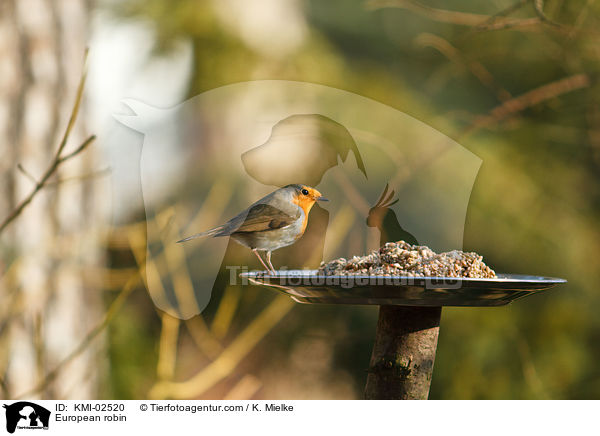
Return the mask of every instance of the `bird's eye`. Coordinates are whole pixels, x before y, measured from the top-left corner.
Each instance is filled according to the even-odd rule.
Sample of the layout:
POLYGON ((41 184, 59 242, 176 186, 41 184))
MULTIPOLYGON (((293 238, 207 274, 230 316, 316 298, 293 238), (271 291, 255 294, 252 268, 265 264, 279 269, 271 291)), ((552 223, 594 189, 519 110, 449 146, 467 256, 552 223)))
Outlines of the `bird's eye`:
POLYGON ((302 189, 301 193, 304 195, 308 195, 309 193, 310 192, 306 189, 302 189))

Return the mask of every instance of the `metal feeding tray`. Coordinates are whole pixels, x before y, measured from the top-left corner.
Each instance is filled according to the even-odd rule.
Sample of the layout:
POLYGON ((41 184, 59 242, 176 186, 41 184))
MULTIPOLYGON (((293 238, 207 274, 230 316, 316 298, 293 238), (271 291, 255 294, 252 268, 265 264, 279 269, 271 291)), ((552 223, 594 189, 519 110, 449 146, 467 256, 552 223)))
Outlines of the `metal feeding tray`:
POLYGON ((326 276, 317 274, 317 270, 278 270, 276 275, 270 275, 263 271, 244 272, 240 275, 254 283, 270 287, 301 303, 414 306, 426 306, 430 307, 447 306, 503 306, 515 300, 550 288, 558 284, 565 283, 564 279, 558 278, 511 274, 498 274, 498 278, 449 278, 445 277, 371 276, 326 276))
POLYGON ((369 367, 365 392, 365 399, 427 399, 432 376, 440 325, 442 306, 503 306, 516 299, 534 294, 567 281, 563 279, 528 275, 498 274, 497 278, 480 279, 470 278, 383 276, 329 276, 319 275, 317 270, 287 270, 271 275, 264 271, 242 273, 241 277, 253 283, 273 288, 301 303, 379 305, 379 318, 369 367))

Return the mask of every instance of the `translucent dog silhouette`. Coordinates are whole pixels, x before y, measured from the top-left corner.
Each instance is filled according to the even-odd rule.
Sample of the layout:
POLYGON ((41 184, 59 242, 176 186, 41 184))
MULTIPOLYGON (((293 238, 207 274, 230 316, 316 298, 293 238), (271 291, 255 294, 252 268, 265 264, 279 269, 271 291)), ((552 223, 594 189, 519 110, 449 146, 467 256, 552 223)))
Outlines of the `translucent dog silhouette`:
POLYGON ((274 264, 290 268, 315 267, 319 261, 359 254, 377 247, 382 240, 398 235, 398 229, 436 250, 461 249, 468 201, 481 162, 479 158, 442 133, 398 110, 352 93, 316 84, 284 81, 254 81, 230 85, 203 93, 173 108, 161 109, 133 100, 123 101, 135 114, 114 116, 123 124, 144 134, 140 167, 142 192, 148 225, 147 258, 153 262, 148 279, 148 289, 155 304, 162 310, 185 319, 201 312, 208 304, 216 281, 227 282, 236 278, 244 264, 252 269, 260 267, 252 254, 222 238, 205 238, 185 247, 172 248, 168 256, 160 254, 174 241, 221 224, 259 198, 288 183, 303 183, 313 186, 331 200, 323 209, 313 209, 305 235, 295 244, 274 252, 274 264), (175 271, 192 270, 194 278, 193 286, 181 278, 168 280, 160 273, 167 267, 175 271), (377 202, 385 185, 393 190, 398 201, 377 202), (389 227, 390 219, 399 227, 389 227))

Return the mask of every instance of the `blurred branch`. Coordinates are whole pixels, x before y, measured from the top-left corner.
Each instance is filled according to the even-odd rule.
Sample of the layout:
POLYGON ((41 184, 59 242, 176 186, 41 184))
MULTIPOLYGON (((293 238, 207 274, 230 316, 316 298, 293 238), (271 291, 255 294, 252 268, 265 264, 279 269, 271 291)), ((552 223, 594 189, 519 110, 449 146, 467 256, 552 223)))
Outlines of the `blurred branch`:
POLYGON ((504 88, 497 84, 491 73, 479 62, 475 60, 470 60, 446 40, 436 35, 428 33, 422 33, 416 39, 416 43, 424 47, 428 46, 437 50, 448 59, 456 64, 463 66, 485 86, 493 92, 500 101, 505 101, 512 98, 511 94, 504 88))
POLYGON ((526 382, 535 393, 538 399, 550 399, 536 369, 530 346, 522 334, 516 334, 515 337, 521 363, 524 378, 526 382))
POLYGON ((4 378, 0 376, 0 389, 2 392, 2 397, 6 399, 9 398, 8 388, 5 381, 4 382, 4 378))
POLYGON ((496 29, 510 27, 524 27, 536 25, 540 23, 540 19, 536 18, 524 19, 499 17, 496 15, 488 15, 471 13, 434 8, 422 4, 414 0, 367 0, 366 7, 373 9, 392 7, 405 9, 434 21, 465 26, 482 27, 488 29, 496 29))
MULTIPOLYGON (((158 380, 148 394, 153 398, 172 398, 181 399, 201 396, 222 380, 232 375, 241 361, 255 348, 258 343, 294 306, 293 302, 285 298, 277 298, 246 326, 247 327, 224 349, 215 337, 222 338, 228 332, 241 296, 240 289, 228 286, 221 300, 212 325, 212 335, 199 315, 185 322, 199 349, 200 348, 212 361, 189 380, 181 382, 172 382, 177 350, 175 329, 164 321, 173 318, 164 314, 159 350, 158 380), (172 329, 171 333, 164 331, 172 329)), ((350 205, 346 207, 334 217, 329 229, 336 232, 337 237, 330 243, 335 246, 345 237, 356 215, 350 205)), ((260 381, 252 376, 246 376, 226 395, 236 397, 248 397, 255 394, 262 385, 260 381)), ((171 254, 172 258, 167 260, 167 273, 174 279, 177 272, 190 280, 188 268, 181 269, 186 260, 178 255, 171 254)), ((160 229, 165 228, 162 224, 170 214, 168 210, 159 213, 153 223, 147 224, 156 226, 160 229)), ((135 247, 134 254, 138 263, 143 260, 144 247, 140 241, 132 241, 135 247)), ((147 271, 155 271, 156 281, 160 278, 154 264, 154 259, 146 259, 147 271)), ((163 233, 161 237, 165 249, 163 253, 168 259, 169 244, 167 234, 163 233)), ((364 206, 368 210, 368 205, 363 198, 364 206)), ((162 286, 157 282, 157 288, 162 286)))
POLYGON ((159 344, 159 348, 157 368, 157 376, 159 380, 170 380, 174 377, 177 351, 177 346, 179 334, 180 320, 164 312, 161 317, 162 326, 159 344))
POLYGON ((586 118, 588 123, 588 127, 587 132, 590 144, 592 149, 593 157, 597 165, 600 165, 600 105, 596 104, 590 106, 586 113, 586 118))
POLYGON ((86 49, 84 55, 84 64, 79 84, 76 93, 76 97, 74 105, 64 134, 57 151, 55 155, 55 160, 60 157, 65 147, 73 127, 77 118, 85 84, 87 76, 87 67, 88 49, 86 49))
POLYGON ((15 399, 30 397, 46 389, 60 374, 63 369, 83 352, 84 352, 94 339, 109 325, 121 308, 131 293, 136 287, 140 281, 140 277, 145 273, 140 269, 130 279, 118 295, 111 304, 104 316, 103 320, 86 335, 77 347, 68 354, 53 370, 46 374, 43 380, 35 387, 30 390, 15 396, 15 399))
POLYGON ((25 169, 19 162, 17 165, 17 169, 29 179, 35 185, 37 185, 38 182, 33 175, 26 170, 25 169))
POLYGON ((549 18, 548 18, 543 9, 543 6, 544 0, 532 0, 535 12, 542 22, 556 27, 560 28, 564 27, 561 24, 557 23, 549 18))
POLYGON ((529 2, 529 0, 520 0, 512 5, 490 16, 490 18, 477 26, 470 32, 469 32, 460 39, 464 39, 469 37, 476 32, 492 30, 502 30, 515 27, 539 24, 539 19, 535 18, 523 19, 511 22, 504 20, 499 20, 500 17, 505 17, 517 11, 529 2))
MULTIPOLYGON (((332 218, 327 230, 327 234, 328 242, 331 247, 338 247, 347 237, 356 219, 356 214, 353 208, 349 204, 345 204, 332 218)), ((367 218, 368 211, 364 214, 361 215, 367 218)))
POLYGON ((46 355, 44 347, 44 339, 42 331, 42 317, 40 313, 38 313, 33 316, 32 328, 33 349, 35 357, 36 380, 41 380, 44 376, 44 364, 46 359, 46 355))
POLYGON ((61 156, 55 158, 40 180, 36 184, 34 188, 30 193, 11 213, 4 219, 0 225, 0 233, 2 233, 9 224, 16 219, 31 202, 34 198, 47 184, 48 180, 58 169, 66 161, 74 157, 81 152, 97 138, 93 135, 85 140, 75 151, 65 156, 61 156))
MULTIPOLYGON (((97 366, 92 364, 87 366, 83 372, 81 380, 71 380, 70 385, 64 384, 61 387, 61 392, 64 399, 76 398, 76 394, 73 393, 81 386, 81 383, 89 381, 97 383, 98 370, 97 366)), ((93 351, 93 361, 98 362, 104 362, 109 354, 109 344, 105 342, 101 342, 93 351)))
POLYGON ((491 25, 495 23, 499 17, 504 17, 513 13, 517 11, 523 7, 529 0, 518 0, 517 2, 498 12, 494 14, 480 26, 484 26, 491 25))
POLYGON ((79 181, 92 179, 106 175, 111 173, 111 168, 104 168, 104 169, 96 171, 86 174, 64 178, 51 182, 47 183, 47 186, 54 186, 65 183, 75 181, 79 181))
POLYGON ((185 319, 200 312, 195 295, 194 288, 188 268, 185 256, 185 250, 182 245, 173 243, 173 240, 177 239, 179 227, 174 225, 175 217, 176 213, 174 208, 170 207, 158 215, 154 223, 147 224, 150 225, 158 226, 161 241, 163 248, 163 253, 166 265, 173 287, 179 309, 180 316, 185 319))
POLYGON ((197 212, 184 221, 188 224, 179 230, 185 231, 187 229, 208 227, 217 222, 219 217, 221 217, 226 208, 228 203, 232 197, 234 190, 232 183, 224 178, 219 178, 212 186, 197 212))
POLYGON ((241 286, 227 286, 217 308, 211 327, 211 331, 214 337, 220 340, 225 338, 229 330, 232 321, 240 301, 241 295, 241 286))
MULTIPOLYGON (((67 161, 76 156, 84 150, 96 139, 94 135, 89 137, 78 146, 75 150, 63 156, 63 152, 77 117, 81 102, 87 73, 84 60, 84 69, 79 83, 73 108, 66 128, 61 141, 52 161, 40 180, 38 181, 19 164, 17 168, 31 179, 36 184, 28 196, 16 206, 0 224, 0 234, 5 230, 10 223, 16 219, 31 202, 38 193, 46 186, 48 181, 57 171, 62 164, 67 161)), ((87 49, 85 56, 87 60, 87 49)))
POLYGON ((587 0, 585 5, 582 8, 576 19, 568 36, 569 39, 572 39, 580 29, 582 27, 583 23, 587 17, 590 7, 595 0, 587 0))
POLYGON ((246 374, 228 393, 224 395, 223 400, 246 400, 250 399, 261 389, 263 385, 260 379, 250 374, 246 374))
POLYGON ((253 320, 246 328, 216 359, 187 381, 181 382, 159 382, 150 390, 149 397, 154 398, 167 398, 182 399, 198 397, 203 394, 217 383, 232 373, 232 372, 242 360, 267 333, 294 307, 294 302, 284 297, 278 297, 253 320))
POLYGON ((523 27, 533 27, 541 23, 541 19, 535 17, 533 18, 529 18, 510 20, 494 21, 489 24, 481 24, 476 26, 475 30, 482 31, 504 30, 509 29, 523 27))
MULTIPOLYGON (((161 307, 171 306, 169 302, 163 299, 162 304, 159 299, 165 298, 166 293, 162 283, 155 259, 158 255, 153 258, 147 256, 146 226, 156 226, 160 238, 169 250, 182 250, 177 244, 169 244, 166 231, 170 229, 171 217, 174 212, 172 208, 167 208, 157 214, 152 222, 139 222, 124 227, 125 237, 140 270, 144 264, 145 273, 142 277, 144 283, 155 304, 161 307)), ((191 304, 197 308, 197 304, 193 299, 193 286, 185 262, 185 257, 178 255, 173 257, 164 250, 162 253, 166 260, 171 276, 176 275, 173 280, 179 304, 191 304), (185 293, 189 294, 186 298, 185 293)), ((211 360, 217 357, 222 350, 222 346, 209 331, 200 314, 186 321, 186 326, 199 349, 211 360)), ((159 347, 159 361, 161 358, 160 353, 161 349, 159 347)))
POLYGON ((461 133, 460 137, 477 129, 494 124, 533 106, 556 97, 573 91, 591 86, 592 81, 589 75, 584 73, 580 73, 541 86, 504 102, 500 105, 490 111, 489 115, 479 117, 461 133))
MULTIPOLYGON (((159 256, 152 257, 148 256, 146 242, 147 237, 145 228, 137 226, 130 226, 127 235, 130 242, 130 248, 139 269, 145 270, 142 279, 144 284, 155 305, 162 308, 171 307, 167 294, 162 282, 160 271, 155 259, 160 261, 159 256)), ((155 219, 148 221, 147 226, 159 226, 156 222, 161 215, 171 213, 167 210, 161 212, 155 219)))
POLYGON ((369 203, 362 195, 344 172, 334 172, 334 179, 336 184, 342 188, 348 197, 350 201, 349 202, 357 211, 360 215, 366 217, 368 214, 371 207, 369 203))
POLYGON ((185 321, 186 327, 196 345, 205 356, 212 360, 216 359, 223 350, 223 347, 220 342, 213 337, 208 328, 202 316, 198 315, 185 321))

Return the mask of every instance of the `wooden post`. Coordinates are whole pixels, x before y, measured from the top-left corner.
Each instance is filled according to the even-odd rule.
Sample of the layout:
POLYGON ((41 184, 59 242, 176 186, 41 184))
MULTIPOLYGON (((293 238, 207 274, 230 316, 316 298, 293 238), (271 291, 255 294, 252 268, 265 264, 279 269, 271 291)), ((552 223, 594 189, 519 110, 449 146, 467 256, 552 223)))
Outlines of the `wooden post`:
POLYGON ((365 399, 427 399, 429 392, 435 357, 438 338, 441 313, 441 307, 380 306, 379 317, 375 342, 373 349, 365 391, 365 399))

